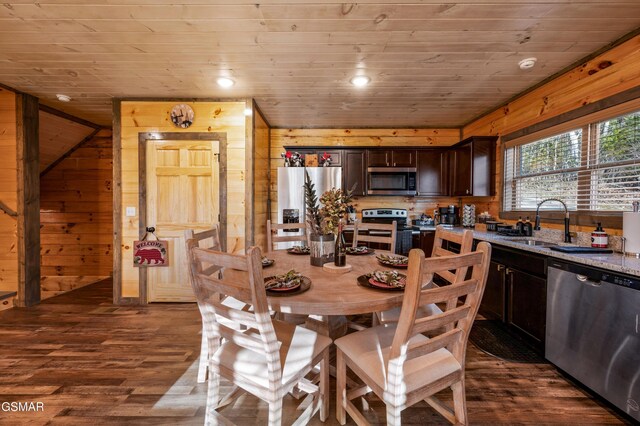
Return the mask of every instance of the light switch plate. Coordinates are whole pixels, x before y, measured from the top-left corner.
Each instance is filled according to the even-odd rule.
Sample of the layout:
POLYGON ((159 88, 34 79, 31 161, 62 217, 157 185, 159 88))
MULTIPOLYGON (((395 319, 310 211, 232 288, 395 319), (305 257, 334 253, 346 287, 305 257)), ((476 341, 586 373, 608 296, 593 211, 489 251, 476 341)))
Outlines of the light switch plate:
POLYGON ((126 211, 125 213, 127 217, 134 217, 136 214, 136 208, 134 207, 126 207, 126 211))

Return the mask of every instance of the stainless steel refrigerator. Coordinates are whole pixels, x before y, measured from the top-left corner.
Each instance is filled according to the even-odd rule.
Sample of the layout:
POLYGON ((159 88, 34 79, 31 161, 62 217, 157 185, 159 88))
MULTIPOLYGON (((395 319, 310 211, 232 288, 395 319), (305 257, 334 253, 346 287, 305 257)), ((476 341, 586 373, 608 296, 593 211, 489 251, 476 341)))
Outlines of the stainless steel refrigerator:
MULTIPOLYGON (((278 167, 278 215, 277 219, 278 223, 294 223, 305 222, 306 216, 305 195, 304 191, 305 171, 307 171, 312 181, 315 185, 316 192, 319 199, 324 192, 332 188, 342 188, 342 169, 339 167, 278 167)), ((297 235, 303 232, 294 230, 290 231, 286 230, 278 230, 278 235, 297 235)), ((300 243, 295 243, 277 243, 276 249, 284 249, 300 243)))

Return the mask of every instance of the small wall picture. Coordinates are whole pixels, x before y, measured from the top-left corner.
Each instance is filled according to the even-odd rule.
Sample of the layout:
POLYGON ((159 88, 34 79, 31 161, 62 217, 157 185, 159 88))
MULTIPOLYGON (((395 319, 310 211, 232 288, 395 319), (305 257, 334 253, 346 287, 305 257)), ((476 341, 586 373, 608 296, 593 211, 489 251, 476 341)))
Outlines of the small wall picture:
POLYGON ((305 156, 305 165, 308 167, 318 167, 318 155, 316 154, 308 154, 306 155, 305 156))
POLYGON ((173 107, 170 113, 171 120, 176 127, 183 128, 187 128, 191 126, 194 120, 195 115, 193 109, 189 105, 183 104, 178 104, 173 107))

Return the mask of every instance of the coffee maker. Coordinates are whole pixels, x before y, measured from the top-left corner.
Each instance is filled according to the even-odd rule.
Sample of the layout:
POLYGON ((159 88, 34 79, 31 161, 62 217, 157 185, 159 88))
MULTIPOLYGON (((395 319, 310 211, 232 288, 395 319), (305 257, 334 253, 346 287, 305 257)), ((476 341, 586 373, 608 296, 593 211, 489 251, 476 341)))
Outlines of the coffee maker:
POLYGON ((451 205, 447 207, 439 207, 440 224, 451 225, 455 225, 459 224, 459 211, 458 207, 454 205, 451 205))

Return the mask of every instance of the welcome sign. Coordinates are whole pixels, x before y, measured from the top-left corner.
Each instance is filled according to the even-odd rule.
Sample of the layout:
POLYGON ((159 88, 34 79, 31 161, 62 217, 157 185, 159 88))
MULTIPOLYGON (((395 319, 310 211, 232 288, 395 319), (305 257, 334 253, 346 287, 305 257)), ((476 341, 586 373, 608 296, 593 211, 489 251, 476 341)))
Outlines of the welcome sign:
POLYGON ((133 246, 134 250, 133 259, 134 267, 167 266, 169 265, 168 252, 168 241, 162 240, 158 240, 150 241, 142 240, 140 241, 135 241, 133 246))

